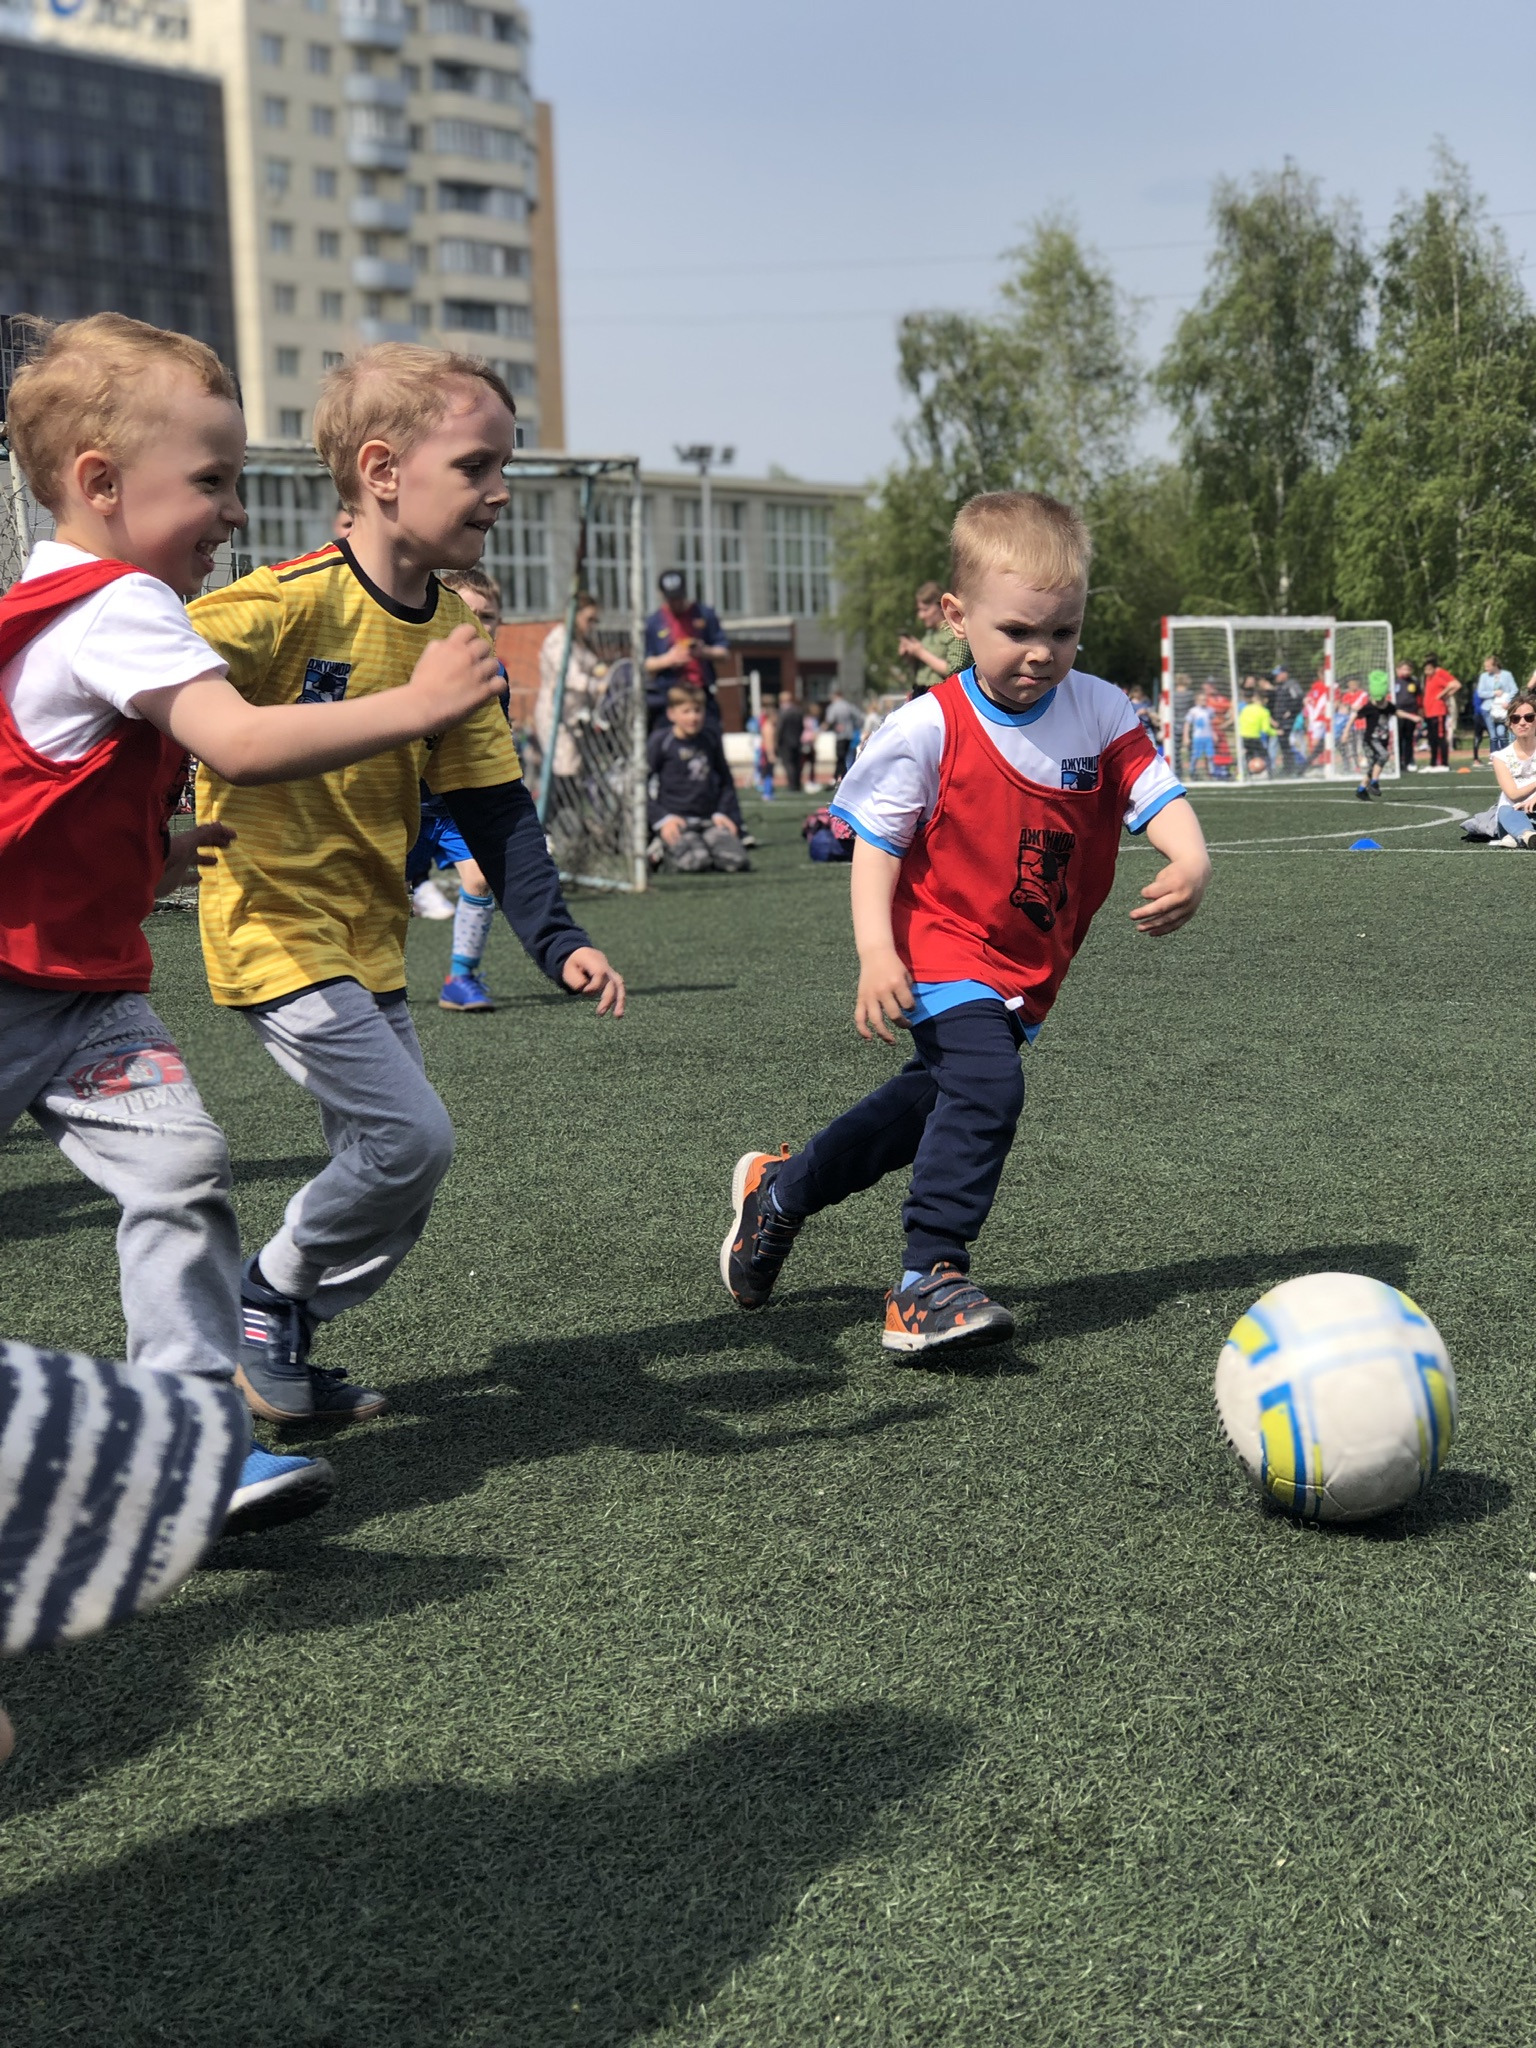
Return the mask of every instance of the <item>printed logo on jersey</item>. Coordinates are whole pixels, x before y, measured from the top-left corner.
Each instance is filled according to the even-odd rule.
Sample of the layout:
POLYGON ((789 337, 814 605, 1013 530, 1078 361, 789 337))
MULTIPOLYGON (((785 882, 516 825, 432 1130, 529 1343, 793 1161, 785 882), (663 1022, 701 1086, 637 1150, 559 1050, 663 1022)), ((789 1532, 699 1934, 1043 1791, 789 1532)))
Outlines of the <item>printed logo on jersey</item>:
POLYGON ((1050 932, 1067 901, 1067 868, 1076 843, 1074 832, 1027 826, 1021 829, 1016 880, 1009 902, 1018 909, 1042 932, 1050 932))
POLYGON ((84 1100, 121 1096, 137 1089, 177 1085, 187 1080, 187 1072, 176 1045, 166 1041, 146 1043, 89 1063, 74 1070, 69 1077, 70 1086, 77 1099, 84 1100))
POLYGON ((1061 787, 1066 790, 1093 791, 1099 787, 1099 756, 1063 758, 1061 765, 1061 787))
POLYGON ((297 702, 306 703, 338 702, 345 697, 352 666, 350 662, 310 658, 306 664, 303 688, 297 702))

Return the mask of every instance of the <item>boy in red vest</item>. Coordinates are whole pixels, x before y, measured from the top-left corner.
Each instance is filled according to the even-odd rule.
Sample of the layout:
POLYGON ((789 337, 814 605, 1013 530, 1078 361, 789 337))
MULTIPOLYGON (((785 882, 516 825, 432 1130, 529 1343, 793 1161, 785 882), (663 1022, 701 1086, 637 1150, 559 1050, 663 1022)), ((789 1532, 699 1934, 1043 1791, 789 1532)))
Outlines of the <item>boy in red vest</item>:
MULTIPOLYGON (((244 701, 182 610, 245 515, 236 490, 246 447, 235 380, 204 344, 112 313, 58 326, 13 382, 6 426, 35 498, 55 515, 56 537, 35 547, 21 578, 0 601, 0 1133, 25 1112, 122 1210, 117 1244, 131 1364, 230 1380, 238 1358, 239 1246, 225 1137, 206 1112, 173 1039, 146 1000, 153 962, 141 927, 157 892, 206 867, 235 834, 217 824, 169 840, 168 818, 191 752, 239 784, 314 776, 452 726, 495 696, 499 680, 492 650, 468 624, 427 650, 404 688, 356 701, 257 708, 244 701)), ((325 1461, 275 1456, 256 1448, 245 1459, 227 1527, 256 1527, 311 1512, 335 1483, 325 1461)))
POLYGON ((987 1219, 1023 1104, 1019 1049, 1038 1034, 1072 959, 1111 886, 1122 828, 1143 831, 1168 863, 1147 887, 1131 920, 1150 936, 1175 931, 1195 914, 1209 878, 1209 859, 1195 813, 1119 688, 1073 669, 1084 617, 1090 544, 1080 518, 1045 495, 1003 492, 972 498, 955 519, 946 620, 970 650, 974 665, 894 712, 859 756, 831 807, 857 834, 852 876, 853 920, 860 967, 854 1022, 861 1035, 894 1043, 892 1026, 910 1029, 914 1052, 902 1071, 791 1155, 747 1152, 734 1169, 734 1219, 721 1251, 722 1278, 742 1308, 762 1307, 806 1217, 900 1169, 911 1166, 903 1270, 887 1296, 883 1346, 904 1353, 995 1342, 1012 1334, 1012 1316, 969 1280, 970 1246, 987 1219))

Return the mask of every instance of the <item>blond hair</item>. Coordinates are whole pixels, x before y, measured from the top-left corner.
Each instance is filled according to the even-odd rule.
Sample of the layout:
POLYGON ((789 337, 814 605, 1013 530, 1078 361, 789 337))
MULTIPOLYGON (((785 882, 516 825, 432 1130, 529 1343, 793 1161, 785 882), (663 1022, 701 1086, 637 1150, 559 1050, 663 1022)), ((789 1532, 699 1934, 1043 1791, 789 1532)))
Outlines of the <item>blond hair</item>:
POLYGON ((6 409, 6 427, 10 442, 36 500, 57 514, 70 467, 77 456, 94 448, 118 463, 129 463, 174 409, 165 372, 179 369, 190 374, 206 394, 239 403, 239 389, 233 374, 206 344, 188 335, 161 329, 117 313, 105 312, 58 324, 27 320, 28 359, 14 376, 6 409))
POLYGON ((961 507, 954 521, 951 536, 950 590, 958 596, 972 594, 981 575, 993 568, 1006 568, 1026 577, 1040 590, 1057 590, 1086 584, 1092 551, 1091 539, 1079 514, 1062 502, 1043 493, 1006 491, 978 494, 961 507))
POLYGON ((361 349, 325 375, 313 415, 313 443, 331 475, 344 505, 355 506, 361 491, 356 456, 368 440, 381 439, 403 455, 449 413, 457 390, 467 379, 485 383, 516 417, 515 401, 504 381, 482 357, 402 342, 388 342, 361 349))

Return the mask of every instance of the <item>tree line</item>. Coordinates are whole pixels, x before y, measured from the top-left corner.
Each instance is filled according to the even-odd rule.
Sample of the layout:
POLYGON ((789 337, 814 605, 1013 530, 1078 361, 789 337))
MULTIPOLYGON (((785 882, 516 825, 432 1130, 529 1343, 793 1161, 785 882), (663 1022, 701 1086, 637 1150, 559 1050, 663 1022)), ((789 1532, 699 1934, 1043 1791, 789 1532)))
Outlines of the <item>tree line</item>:
POLYGON ((1536 660, 1536 316, 1505 242, 1463 166, 1441 146, 1427 191, 1402 203, 1385 235, 1373 246, 1351 201, 1332 201, 1297 166, 1215 186, 1206 285, 1150 370, 1136 348, 1139 309, 1063 214, 1041 217, 1013 252, 996 313, 914 312, 898 330, 903 455, 839 532, 840 624, 864 637, 873 688, 897 679, 888 652, 910 624, 914 587, 945 572, 948 527, 959 504, 981 489, 1043 488, 1084 509, 1097 546, 1083 662, 1114 681, 1152 683, 1158 668, 1158 618, 1168 612, 1336 615, 1393 622, 1399 654, 1418 662, 1432 651, 1465 678, 1491 653, 1524 674, 1536 660), (1175 460, 1136 460, 1137 433, 1157 405, 1171 418, 1175 460))

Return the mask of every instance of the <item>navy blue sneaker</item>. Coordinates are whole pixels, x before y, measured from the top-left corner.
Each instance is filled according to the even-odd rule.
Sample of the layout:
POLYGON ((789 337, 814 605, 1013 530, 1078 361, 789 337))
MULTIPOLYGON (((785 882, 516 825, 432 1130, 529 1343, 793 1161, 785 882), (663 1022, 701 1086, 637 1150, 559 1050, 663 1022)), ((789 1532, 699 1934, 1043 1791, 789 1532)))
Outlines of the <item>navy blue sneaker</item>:
POLYGON ((732 1179, 733 1219, 721 1247, 720 1264, 722 1280, 740 1307, 751 1310, 765 1305, 804 1220, 782 1214, 771 1201, 771 1187, 790 1151, 786 1144, 778 1154, 750 1151, 737 1160, 732 1179))
POLYGON ((440 1007, 455 1011, 493 1011, 496 1006, 488 990, 478 974, 468 973, 445 979, 440 996, 440 1007))
POLYGON ((235 1380, 253 1414, 277 1423, 345 1424, 369 1419, 387 1410, 387 1398, 377 1390, 350 1385, 346 1369, 316 1367, 310 1362, 309 1351, 316 1320, 304 1303, 277 1292, 255 1276, 256 1258, 247 1259, 242 1276, 240 1357, 235 1380))
POLYGON ((336 1489, 334 1469, 323 1459, 276 1455, 256 1446, 247 1455, 222 1528, 222 1536, 246 1533, 303 1518, 325 1505, 336 1489))
POLYGON ((907 1287, 899 1286, 888 1291, 885 1324, 881 1339, 884 1349, 909 1353, 942 1347, 967 1348, 1005 1341, 1014 1334, 1014 1318, 1004 1306, 994 1301, 952 1264, 938 1263, 907 1287))

